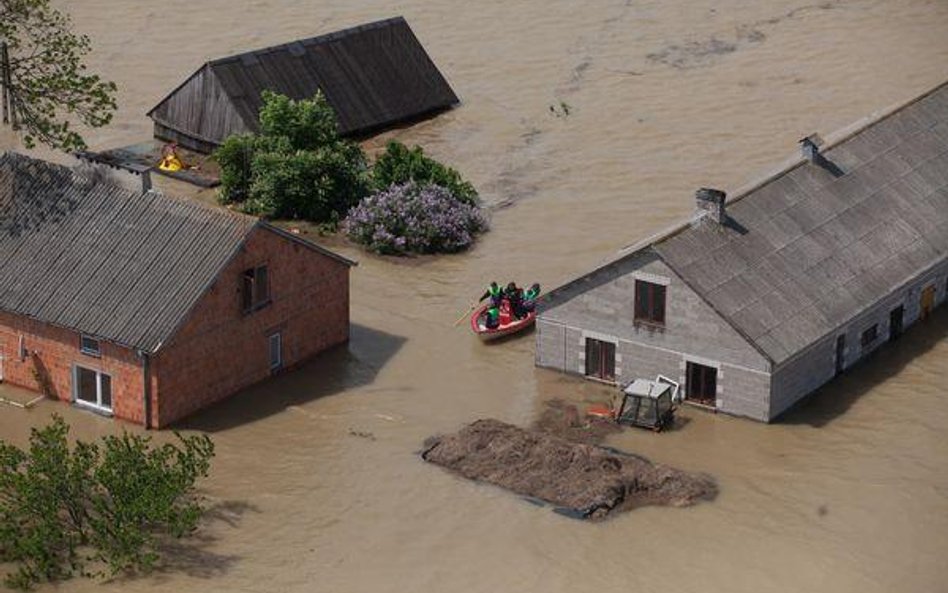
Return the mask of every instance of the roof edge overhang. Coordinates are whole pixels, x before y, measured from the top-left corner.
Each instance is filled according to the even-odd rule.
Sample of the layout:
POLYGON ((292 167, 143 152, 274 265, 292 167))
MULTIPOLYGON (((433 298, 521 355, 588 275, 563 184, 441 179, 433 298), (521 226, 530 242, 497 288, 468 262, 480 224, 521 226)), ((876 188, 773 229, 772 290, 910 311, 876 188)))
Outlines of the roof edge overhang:
MULTIPOLYGON (((541 298, 540 302, 550 302, 557 294, 581 281, 614 265, 686 230, 696 221, 692 216, 684 220, 677 222, 646 238, 621 248, 609 260, 590 271, 572 279, 554 289, 541 298)), ((839 145, 863 131, 948 86, 948 81, 944 81, 925 92, 908 100, 878 110, 826 136, 822 151, 826 151, 839 145)), ((734 203, 794 170, 808 161, 801 154, 787 159, 768 173, 738 188, 726 201, 727 206, 734 203)))
POLYGON ((265 229, 283 238, 303 246, 311 250, 326 256, 350 267, 354 267, 358 265, 357 261, 351 260, 326 248, 319 245, 279 227, 265 220, 259 219, 255 226, 265 229))
MULTIPOLYGON (((856 319, 884 301, 885 297, 863 306, 858 309, 843 322, 835 326, 833 330, 824 333, 806 346, 778 362, 773 366, 773 372, 775 373, 789 365, 813 349, 823 340, 837 333, 843 328, 853 323, 856 319)), ((931 273, 937 268, 945 263, 947 257, 943 256, 941 259, 937 259, 922 270, 892 289, 889 294, 904 291, 913 280, 919 277, 923 277, 931 273)))

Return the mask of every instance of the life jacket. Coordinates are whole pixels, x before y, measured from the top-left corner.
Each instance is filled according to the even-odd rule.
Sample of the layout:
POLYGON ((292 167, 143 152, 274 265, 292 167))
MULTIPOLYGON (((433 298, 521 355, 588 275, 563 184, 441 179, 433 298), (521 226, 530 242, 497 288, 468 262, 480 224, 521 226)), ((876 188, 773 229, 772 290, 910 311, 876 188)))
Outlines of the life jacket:
POLYGON ((493 297, 498 297, 502 295, 503 291, 499 286, 490 286, 488 290, 489 294, 493 297))
POLYGON ((500 312, 498 308, 496 307, 492 307, 487 310, 487 314, 490 319, 491 317, 494 321, 495 320, 499 319, 500 312))

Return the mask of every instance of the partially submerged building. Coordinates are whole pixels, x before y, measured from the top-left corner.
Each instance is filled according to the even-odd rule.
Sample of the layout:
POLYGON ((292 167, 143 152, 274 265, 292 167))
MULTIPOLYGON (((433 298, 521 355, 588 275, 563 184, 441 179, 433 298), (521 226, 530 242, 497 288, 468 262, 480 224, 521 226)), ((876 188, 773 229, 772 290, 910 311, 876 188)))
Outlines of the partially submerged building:
POLYGON ((537 324, 536 364, 603 381, 621 383, 662 374, 681 382, 686 400, 732 414, 767 422, 886 342, 898 337, 905 327, 928 316, 934 307, 946 300, 948 282, 948 83, 854 132, 822 151, 813 136, 801 141, 803 155, 795 164, 727 201, 723 191, 699 189, 695 218, 627 250, 617 259, 554 290, 542 302, 537 324))
POLYGON ((147 113, 154 122, 154 136, 202 152, 211 152, 230 135, 258 131, 258 116, 264 90, 276 92, 297 100, 312 98, 320 89, 336 112, 340 134, 348 136, 362 136, 399 123, 415 120, 452 107, 460 101, 417 39, 404 18, 396 17, 324 35, 214 60, 206 63, 147 113))
POLYGON ((149 191, 131 191, 84 172, 11 153, 0 155, 0 352, 0 379, 94 411, 159 428, 349 339, 348 273, 353 262, 256 218, 149 191))

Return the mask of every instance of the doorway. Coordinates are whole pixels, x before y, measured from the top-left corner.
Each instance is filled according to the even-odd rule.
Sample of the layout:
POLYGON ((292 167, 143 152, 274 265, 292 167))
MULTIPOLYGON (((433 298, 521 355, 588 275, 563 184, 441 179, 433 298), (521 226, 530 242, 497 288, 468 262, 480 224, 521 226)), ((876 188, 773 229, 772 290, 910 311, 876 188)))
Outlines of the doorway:
POLYGON ((891 341, 897 339, 903 330, 904 306, 900 305, 890 312, 889 335, 889 340, 891 341))
POLYGON ((616 346, 614 343, 591 338, 586 338, 585 347, 585 372, 586 376, 602 380, 611 382, 615 381, 615 358, 616 346))
POLYGON ((920 319, 924 319, 929 316, 934 306, 935 294, 935 286, 931 285, 922 290, 920 300, 920 319))
POLYGON ((686 399, 699 404, 712 407, 716 407, 717 381, 717 369, 715 368, 691 362, 688 361, 686 371, 686 399))

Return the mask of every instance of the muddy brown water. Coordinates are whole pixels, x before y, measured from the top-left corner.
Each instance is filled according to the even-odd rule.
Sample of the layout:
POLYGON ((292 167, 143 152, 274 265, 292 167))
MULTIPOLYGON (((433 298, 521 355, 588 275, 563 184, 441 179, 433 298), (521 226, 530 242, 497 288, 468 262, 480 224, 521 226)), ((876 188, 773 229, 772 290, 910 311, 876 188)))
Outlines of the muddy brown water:
MULTIPOLYGON (((943 0, 858 0, 839 2, 697 2, 524 0, 460 3, 441 0, 277 2, 83 0, 64 4, 94 41, 93 66, 119 82, 121 108, 112 127, 87 134, 94 149, 134 143, 150 136, 145 111, 207 59, 402 13, 465 103, 453 112, 386 136, 423 144, 430 153, 461 168, 494 207, 493 230, 467 255, 400 263, 373 258, 343 245, 339 250, 361 261, 352 276, 352 340, 348 347, 330 353, 299 372, 280 377, 194 418, 186 426, 209 431, 219 447, 208 492, 219 505, 201 540, 179 550, 166 574, 99 585, 79 580, 62 585, 62 591, 282 591, 387 592, 748 591, 948 591, 948 389, 948 311, 944 309, 773 426, 684 410, 680 429, 658 435, 640 430, 611 436, 608 443, 669 465, 716 475, 721 491, 715 502, 686 509, 644 508, 596 526, 565 519, 496 488, 469 483, 419 460, 416 453, 427 435, 452 431, 481 416, 527 425, 550 397, 594 401, 608 396, 600 387, 534 368, 531 337, 487 348, 453 322, 488 280, 514 278, 554 286, 690 213, 694 188, 705 185, 734 190, 793 154, 797 139, 815 130, 825 134, 882 108, 911 98, 948 78, 948 3, 943 0)), ((53 411, 65 414, 78 434, 90 438, 122 427, 59 404, 45 403, 30 412, 0 407, 0 437, 20 442, 53 411)), ((3 147, 17 142, 4 131, 3 147)), ((162 181, 172 191, 191 191, 162 181)))

